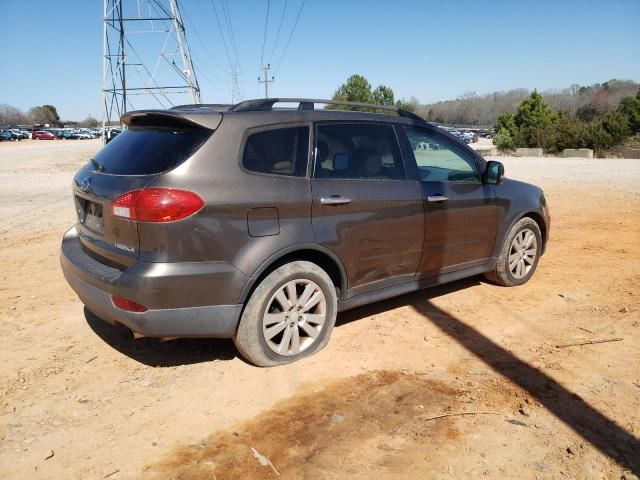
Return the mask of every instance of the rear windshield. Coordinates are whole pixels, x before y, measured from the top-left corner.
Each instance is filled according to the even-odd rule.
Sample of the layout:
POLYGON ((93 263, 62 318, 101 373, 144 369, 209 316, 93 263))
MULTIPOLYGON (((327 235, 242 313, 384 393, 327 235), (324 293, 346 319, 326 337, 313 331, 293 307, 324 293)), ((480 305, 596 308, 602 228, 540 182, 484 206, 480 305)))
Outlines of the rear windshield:
POLYGON ((208 138, 212 134, 211 130, 202 129, 148 128, 131 127, 116 136, 96 154, 92 161, 101 173, 120 175, 146 175, 162 173, 174 169, 192 155, 208 138))

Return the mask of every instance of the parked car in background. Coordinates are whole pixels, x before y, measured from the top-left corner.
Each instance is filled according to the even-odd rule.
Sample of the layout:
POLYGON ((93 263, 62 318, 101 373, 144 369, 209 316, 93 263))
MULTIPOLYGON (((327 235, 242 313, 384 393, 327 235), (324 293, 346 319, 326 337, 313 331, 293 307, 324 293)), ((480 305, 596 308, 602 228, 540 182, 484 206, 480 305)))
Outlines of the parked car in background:
POLYGON ((104 131, 105 138, 105 144, 110 142, 112 140, 119 134, 122 133, 120 129, 111 128, 104 131))
POLYGON ((9 129, 8 130, 4 130, 11 136, 11 140, 18 141, 22 139, 22 136, 16 131, 9 129))
POLYGON ((75 135, 77 139, 91 139, 94 137, 90 134, 85 132, 76 132, 75 135))
POLYGON ((37 140, 53 140, 55 139, 55 135, 53 133, 46 131, 35 131, 32 135, 32 139, 37 140))
POLYGON ((473 132, 464 132, 462 135, 465 142, 466 143, 472 143, 476 142, 478 138, 477 136, 478 135, 473 132))
MULTIPOLYGON (((99 130, 90 128, 81 128, 76 130, 76 133, 86 135, 88 136, 85 138, 99 138, 100 134, 99 130)), ((80 138, 84 138, 86 137, 82 137, 80 138)))
POLYGON ((503 286, 523 285, 532 277, 548 240, 550 219, 544 195, 540 187, 505 178, 503 164, 485 159, 451 135, 411 113, 397 108, 369 105, 373 109, 393 110, 398 116, 339 110, 315 109, 315 103, 350 106, 345 102, 292 99, 262 99, 243 102, 223 111, 201 105, 126 113, 121 119, 128 128, 93 157, 73 178, 73 196, 78 222, 62 239, 61 262, 65 277, 87 308, 108 322, 128 327, 136 336, 233 338, 240 352, 255 365, 270 366, 288 363, 315 353, 327 344, 338 312, 422 288, 480 274, 503 286), (273 109, 277 102, 300 104, 297 108, 273 109))
POLYGON ((76 133, 74 131, 68 130, 69 131, 64 131, 63 134, 62 139, 68 140, 71 139, 77 139, 78 137, 76 133))
POLYGON ((6 130, 2 130, 1 132, 0 130, 0 141, 11 141, 14 139, 12 134, 11 132, 6 130))
POLYGON ((29 138, 29 134, 27 132, 19 130, 20 129, 12 129, 10 130, 17 140, 27 139, 29 138))

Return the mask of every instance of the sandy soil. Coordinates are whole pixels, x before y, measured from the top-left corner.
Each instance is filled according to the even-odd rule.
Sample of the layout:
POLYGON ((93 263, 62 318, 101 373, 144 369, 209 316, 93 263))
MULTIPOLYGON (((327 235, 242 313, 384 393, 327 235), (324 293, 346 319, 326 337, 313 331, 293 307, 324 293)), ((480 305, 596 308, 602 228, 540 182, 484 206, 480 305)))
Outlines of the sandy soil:
POLYGON ((509 289, 495 286, 478 277, 405 296, 341 314, 329 346, 316 356, 291 365, 269 369, 254 368, 238 358, 231 342, 218 340, 136 341, 87 313, 63 280, 57 260, 61 235, 74 221, 70 185, 73 172, 99 147, 98 141, 0 143, 0 278, 0 477, 15 479, 252 478, 322 478, 637 478, 640 468, 640 160, 594 160, 502 157, 508 176, 536 183, 544 187, 552 212, 551 241, 534 278, 526 286, 509 289), (559 344, 616 338, 620 341, 561 348, 559 344))

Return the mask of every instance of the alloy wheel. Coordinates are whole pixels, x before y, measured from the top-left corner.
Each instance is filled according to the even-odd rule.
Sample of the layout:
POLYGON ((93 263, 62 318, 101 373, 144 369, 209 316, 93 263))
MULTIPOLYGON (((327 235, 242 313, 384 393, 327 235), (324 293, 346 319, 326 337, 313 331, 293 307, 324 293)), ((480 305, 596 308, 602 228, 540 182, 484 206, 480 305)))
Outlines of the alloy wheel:
POLYGON ((531 229, 524 229, 517 233, 512 242, 509 253, 508 262, 509 271, 514 278, 518 279, 522 279, 530 272, 534 265, 537 254, 537 239, 534 233, 531 229))
POLYGON ((276 290, 269 301, 262 322, 264 339, 271 350, 279 355, 288 356, 298 355, 306 350, 315 343, 322 331, 327 315, 327 304, 325 296, 321 288, 313 281, 306 279, 296 279, 287 282, 276 290))

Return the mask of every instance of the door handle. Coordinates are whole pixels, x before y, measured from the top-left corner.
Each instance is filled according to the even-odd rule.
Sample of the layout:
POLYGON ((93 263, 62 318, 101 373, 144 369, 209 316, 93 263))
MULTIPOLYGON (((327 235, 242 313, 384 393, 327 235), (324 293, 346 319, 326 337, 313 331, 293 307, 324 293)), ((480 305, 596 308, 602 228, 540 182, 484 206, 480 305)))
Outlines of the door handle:
POLYGON ((347 204, 351 202, 351 199, 346 197, 340 196, 331 196, 327 197, 321 197, 319 202, 323 205, 338 205, 347 204))
POLYGON ((427 199, 430 202, 438 203, 447 201, 448 199, 448 197, 438 194, 439 195, 428 196, 427 199))

